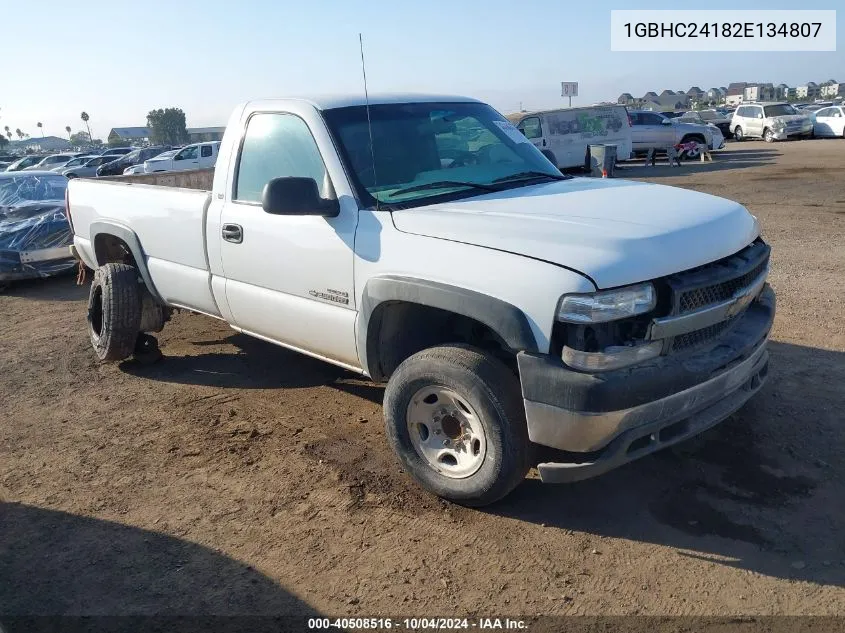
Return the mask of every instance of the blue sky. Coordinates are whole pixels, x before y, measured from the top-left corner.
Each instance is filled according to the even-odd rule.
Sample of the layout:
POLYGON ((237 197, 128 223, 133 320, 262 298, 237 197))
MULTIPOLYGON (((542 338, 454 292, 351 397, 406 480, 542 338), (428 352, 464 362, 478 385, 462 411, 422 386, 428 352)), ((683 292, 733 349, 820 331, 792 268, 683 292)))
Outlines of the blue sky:
MULTIPOLYGON (((503 112, 561 105, 559 81, 580 81, 580 96, 572 105, 616 98, 623 91, 639 96, 648 90, 706 88, 735 81, 766 81, 793 84, 832 78, 845 82, 845 52, 821 53, 612 53, 609 49, 610 9, 637 8, 630 2, 572 2, 568 0, 425 0, 311 0, 176 0, 152 3, 117 0, 5 1, 1 40, 6 68, 0 93, 0 123, 37 136, 36 121, 43 121, 46 134, 63 134, 66 124, 80 130, 79 112, 88 111, 95 136, 104 138, 112 126, 144 125, 146 113, 152 108, 178 106, 186 112, 189 126, 224 125, 231 107, 241 100, 302 94, 363 91, 357 33, 363 32, 370 91, 409 91, 465 94, 486 100, 503 112)), ((761 20, 767 9, 837 9, 841 1, 822 0, 808 7, 790 0, 709 1, 706 6, 686 7, 674 0, 643 2, 639 8, 761 9, 761 20)), ((844 9, 837 14, 837 31, 845 34, 844 9)))

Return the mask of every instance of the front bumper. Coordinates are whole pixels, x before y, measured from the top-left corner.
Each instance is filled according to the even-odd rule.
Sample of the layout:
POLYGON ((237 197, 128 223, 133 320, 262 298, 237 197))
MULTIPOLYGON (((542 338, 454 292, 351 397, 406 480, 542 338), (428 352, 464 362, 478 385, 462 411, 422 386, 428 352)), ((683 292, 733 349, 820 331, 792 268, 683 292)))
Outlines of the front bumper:
POLYGON ((589 374, 573 371, 549 355, 520 353, 518 358, 529 437, 533 442, 567 452, 565 461, 540 464, 538 468, 543 482, 559 483, 576 481, 596 476, 665 447, 692 437, 730 416, 762 387, 768 372, 767 338, 775 313, 775 298, 771 287, 767 287, 725 334, 703 349, 666 356, 630 368, 597 374, 589 374))

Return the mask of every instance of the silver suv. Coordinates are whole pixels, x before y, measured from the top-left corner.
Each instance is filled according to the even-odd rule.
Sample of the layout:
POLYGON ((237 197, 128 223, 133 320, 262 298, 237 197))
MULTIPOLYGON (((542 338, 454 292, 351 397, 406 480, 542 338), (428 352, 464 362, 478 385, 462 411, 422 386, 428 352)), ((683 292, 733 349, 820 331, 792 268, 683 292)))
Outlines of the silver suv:
POLYGON ((758 103, 747 103, 738 107, 731 120, 731 130, 736 140, 740 141, 748 137, 762 138, 769 142, 795 137, 808 137, 812 135, 813 129, 813 123, 811 118, 795 109, 791 104, 784 102, 760 102, 758 103))

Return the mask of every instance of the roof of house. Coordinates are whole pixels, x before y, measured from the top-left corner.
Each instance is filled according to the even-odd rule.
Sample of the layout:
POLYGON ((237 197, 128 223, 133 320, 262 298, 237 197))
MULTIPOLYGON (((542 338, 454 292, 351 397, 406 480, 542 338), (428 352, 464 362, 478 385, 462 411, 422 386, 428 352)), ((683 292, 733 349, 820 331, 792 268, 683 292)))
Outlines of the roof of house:
POLYGON ((664 90, 660 93, 660 96, 665 96, 678 94, 674 92, 676 91, 671 90, 668 89, 664 90))
POLYGON ((633 99, 633 96, 629 93, 625 92, 627 93, 622 93, 619 98, 620 99, 625 98, 629 99, 633 99))
POLYGON ((819 87, 817 86, 819 85, 814 82, 810 81, 808 82, 801 87, 819 87))
POLYGON ((648 91, 643 97, 644 99, 653 97, 657 97, 657 95, 655 92, 651 91, 648 91))
POLYGON ((692 86, 687 92, 687 94, 696 94, 704 92, 698 87, 696 86, 692 86))
POLYGON ((113 135, 125 139, 131 139, 148 138, 150 134, 149 128, 145 127, 122 127, 120 128, 113 128, 109 134, 109 138, 113 135))
POLYGON ((217 133, 221 133, 225 131, 225 126, 219 126, 215 127, 197 127, 187 128, 187 132, 190 134, 198 134, 217 133))

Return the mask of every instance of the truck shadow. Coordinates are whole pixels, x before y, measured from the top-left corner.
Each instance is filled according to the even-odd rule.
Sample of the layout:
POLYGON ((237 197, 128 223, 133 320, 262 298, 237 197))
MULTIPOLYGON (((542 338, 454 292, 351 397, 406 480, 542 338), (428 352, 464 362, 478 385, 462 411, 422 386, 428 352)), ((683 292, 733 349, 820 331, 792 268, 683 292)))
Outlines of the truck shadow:
MULTIPOLYGON (((170 536, 130 526, 22 504, 0 502, 0 612, 0 627, 9 632, 41 630, 68 631, 81 624, 72 618, 62 619, 49 627, 44 619, 25 626, 18 619, 28 616, 114 616, 119 615, 154 616, 162 630, 207 631, 215 629, 213 616, 283 616, 272 630, 287 630, 283 624, 295 625, 291 630, 305 629, 306 618, 317 614, 316 610, 255 569, 206 547, 170 536), (169 627, 162 616, 206 616, 195 620, 189 617, 169 627)), ((142 630, 145 617, 104 618, 100 627, 93 618, 87 618, 87 630, 132 631, 142 630)), ((262 629, 253 625, 250 630, 262 629)))
POLYGON ((165 358, 152 366, 145 366, 130 360, 120 364, 120 369, 128 374, 149 380, 190 385, 242 389, 270 389, 330 386, 381 405, 384 388, 368 382, 360 375, 336 366, 243 334, 232 334, 221 339, 202 341, 193 341, 193 345, 201 349, 225 347, 227 351, 211 351, 195 355, 169 355, 164 347, 165 358))
POLYGON ((774 164, 775 160, 781 153, 776 149, 763 147, 759 148, 712 152, 713 161, 703 163, 699 160, 681 161, 681 167, 670 167, 665 155, 659 156, 655 167, 645 167, 645 159, 641 158, 621 163, 615 175, 618 178, 640 178, 647 179, 674 176, 686 176, 709 172, 757 167, 774 164))
POLYGON ((773 342, 771 379, 762 392, 738 413, 699 438, 628 465, 604 476, 567 486, 550 486, 528 479, 514 493, 487 511, 519 520, 608 537, 662 544, 682 550, 679 554, 777 577, 845 587, 845 548, 841 530, 845 517, 845 437, 842 432, 842 413, 845 409, 845 353, 773 342))

